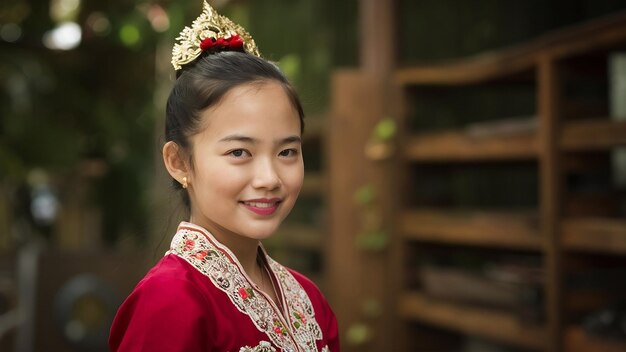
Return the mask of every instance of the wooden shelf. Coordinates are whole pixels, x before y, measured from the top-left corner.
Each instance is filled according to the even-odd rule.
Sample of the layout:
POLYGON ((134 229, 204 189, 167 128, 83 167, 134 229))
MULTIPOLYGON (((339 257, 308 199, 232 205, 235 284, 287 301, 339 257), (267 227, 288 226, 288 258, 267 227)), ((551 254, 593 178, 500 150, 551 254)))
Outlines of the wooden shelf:
POLYGON ((511 76, 522 73, 525 71, 531 72, 534 64, 534 58, 512 54, 504 56, 490 53, 476 56, 469 60, 457 61, 436 65, 418 66, 407 68, 402 68, 395 71, 394 76, 395 83, 400 85, 417 84, 442 85, 473 84, 479 83, 500 78, 504 76, 511 76))
POLYGON ((448 303, 432 299, 418 292, 402 293, 399 300, 398 314, 406 319, 421 321, 433 325, 467 334, 479 336, 502 342, 533 349, 543 349, 547 336, 545 329, 539 326, 525 326, 512 314, 496 310, 480 308, 452 303, 448 303))
POLYGON ((438 161, 442 162, 453 161, 474 161, 536 159, 538 151, 537 140, 534 133, 522 133, 475 137, 462 131, 452 131, 412 136, 408 138, 404 152, 406 158, 413 161, 431 162, 438 161))
POLYGON ((563 127, 562 135, 560 137, 559 143, 562 149, 566 151, 583 151, 604 150, 619 146, 626 146, 626 121, 613 121, 609 119, 588 119, 566 123, 563 127))
POLYGON ((587 334, 582 327, 576 326, 569 326, 565 332, 565 351, 570 352, 621 352, 626 351, 626 342, 623 342, 605 339, 587 334))
MULTIPOLYGON (((336 80, 331 126, 348 128, 356 141, 368 141, 375 121, 388 114, 396 117, 401 132, 395 142, 397 154, 390 163, 373 163, 362 156, 362 145, 352 145, 346 150, 344 135, 331 132, 331 147, 334 164, 328 181, 339 196, 330 198, 334 210, 351 209, 346 191, 351 185, 363 183, 363 169, 374 175, 366 180, 387 196, 378 198, 381 208, 384 221, 392 232, 388 260, 391 276, 384 278, 386 265, 378 261, 381 257, 355 253, 349 235, 361 232, 361 224, 348 216, 336 217, 333 239, 343 246, 332 246, 337 263, 352 262, 339 267, 345 275, 336 275, 334 282, 344 302, 351 302, 343 311, 348 320, 358 321, 359 306, 353 299, 357 283, 369 290, 391 290, 396 313, 371 322, 377 332, 375 339, 389 338, 386 344, 372 344, 371 350, 385 350, 379 346, 393 346, 392 350, 407 351, 428 339, 412 322, 456 332, 460 335, 476 336, 527 349, 550 351, 614 351, 598 341, 589 342, 569 330, 567 324, 578 312, 565 304, 571 295, 563 285, 571 265, 593 268, 596 257, 571 259, 568 250, 592 251, 607 255, 626 254, 626 220, 592 219, 595 208, 577 206, 580 196, 567 188, 564 174, 594 172, 596 163, 605 169, 612 148, 626 145, 626 122, 587 115, 606 108, 605 93, 610 91, 606 67, 610 55, 626 49, 626 11, 545 35, 521 45, 434 64, 420 64, 397 68, 389 64, 374 68, 381 60, 368 59, 362 69, 336 80), (462 304, 452 300, 437 299, 423 291, 409 292, 404 288, 417 280, 413 264, 421 253, 405 247, 416 243, 438 244, 436 257, 455 256, 459 247, 475 252, 471 246, 479 247, 478 255, 493 256, 485 248, 523 252, 540 261, 543 323, 529 325, 513 311, 485 307, 477 303, 462 304), (491 162, 516 164, 529 162, 536 166, 538 190, 530 185, 523 186, 530 192, 539 192, 533 211, 460 211, 451 207, 406 209, 417 195, 406 194, 415 167, 437 167, 429 164, 476 163, 471 167, 492 168, 491 162), (426 119, 443 119, 438 126, 451 128, 491 113, 503 113, 483 125, 430 133, 426 128, 434 125, 426 119), (511 124, 519 128, 501 128, 507 120, 520 120, 533 118, 534 124, 511 124), (464 103, 464 109, 446 109, 444 103, 464 103), (585 214, 589 217, 567 220, 561 214, 585 214), (595 83, 601 86, 602 99, 596 99, 595 83), (593 94, 587 94, 588 79, 594 83, 593 94), (489 98, 512 101, 490 105, 489 98), (351 277, 364 279, 351 284, 344 281, 351 277), (436 95, 432 106, 420 106, 436 95), (584 120, 572 120, 572 116, 589 116, 584 120), (568 153, 602 151, 601 158, 595 153, 568 153), (501 89, 511 90, 505 94, 499 99, 501 89), (376 325, 397 320, 398 324, 376 325), (361 167, 345 167, 347 162, 361 167)), ((391 33, 400 16, 389 9, 377 12, 390 18, 373 33, 391 33)), ((389 50, 371 50, 389 55, 389 50)))
POLYGON ((496 81, 526 73, 533 73, 539 62, 546 59, 559 60, 596 51, 601 51, 616 45, 622 45, 626 40, 626 26, 624 26, 624 12, 600 19, 594 20, 582 25, 564 30, 550 33, 528 43, 477 55, 463 59, 451 60, 442 64, 421 65, 397 69, 393 75, 394 82, 400 86, 409 85, 461 85, 478 84, 490 81, 496 81))
POLYGON ((325 181, 323 173, 307 172, 306 171, 303 184, 299 195, 306 196, 311 196, 320 195, 324 192, 325 186, 324 188, 325 181))
POLYGON ((536 213, 511 212, 449 211, 445 211, 433 209, 414 209, 405 211, 398 220, 399 230, 405 238, 423 241, 440 243, 509 248, 533 250, 539 250, 543 244, 539 233, 539 221, 536 213))
POLYGON ((562 240, 563 244, 567 249, 591 252, 596 252, 626 255, 626 219, 594 218, 576 218, 562 220, 562 240))

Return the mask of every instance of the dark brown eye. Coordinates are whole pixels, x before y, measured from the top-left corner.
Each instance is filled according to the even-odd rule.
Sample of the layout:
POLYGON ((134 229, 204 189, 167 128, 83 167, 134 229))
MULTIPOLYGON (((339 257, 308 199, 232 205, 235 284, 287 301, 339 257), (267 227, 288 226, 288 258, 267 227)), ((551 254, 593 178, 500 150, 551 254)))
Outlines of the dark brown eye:
POLYGON ((297 150, 295 149, 287 149, 280 152, 279 155, 285 157, 293 156, 297 154, 297 150))
POLYGON ((239 158, 249 156, 249 154, 246 150, 242 149, 236 149, 231 151, 230 150, 229 154, 237 158, 239 158))

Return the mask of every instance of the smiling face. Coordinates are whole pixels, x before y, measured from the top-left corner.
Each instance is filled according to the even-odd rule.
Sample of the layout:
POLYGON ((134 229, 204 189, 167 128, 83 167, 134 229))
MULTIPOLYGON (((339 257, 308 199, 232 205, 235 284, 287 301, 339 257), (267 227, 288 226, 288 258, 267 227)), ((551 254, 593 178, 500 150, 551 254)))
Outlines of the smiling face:
POLYGON ((186 174, 189 183, 188 190, 191 201, 191 221, 209 230, 223 243, 244 238, 259 240, 272 235, 291 210, 302 186, 304 170, 301 149, 301 128, 298 114, 281 85, 273 80, 238 86, 230 90, 216 106, 203 111, 201 131, 190 138, 192 153, 192 165, 186 174))

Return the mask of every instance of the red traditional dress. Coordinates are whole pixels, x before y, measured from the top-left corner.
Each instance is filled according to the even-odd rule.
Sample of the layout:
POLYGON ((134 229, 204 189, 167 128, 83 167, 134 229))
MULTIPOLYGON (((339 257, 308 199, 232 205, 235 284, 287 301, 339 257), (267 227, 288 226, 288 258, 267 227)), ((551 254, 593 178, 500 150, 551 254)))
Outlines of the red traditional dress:
POLYGON ((282 266, 270 258, 260 246, 266 269, 273 281, 280 307, 275 303, 251 281, 232 252, 201 227, 183 221, 179 227, 168 252, 136 287, 120 308, 114 320, 109 339, 111 351, 223 351, 246 352, 291 351, 339 351, 337 324, 332 310, 319 290, 310 280, 298 273, 282 266))

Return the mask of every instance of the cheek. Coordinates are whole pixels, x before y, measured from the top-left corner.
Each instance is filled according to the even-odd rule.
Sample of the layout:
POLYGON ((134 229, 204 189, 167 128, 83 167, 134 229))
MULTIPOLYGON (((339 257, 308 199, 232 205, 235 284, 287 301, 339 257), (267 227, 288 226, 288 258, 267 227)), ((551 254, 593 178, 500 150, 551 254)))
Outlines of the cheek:
POLYGON ((304 178, 304 169, 302 163, 299 164, 301 165, 288 169, 283 179, 286 186, 293 192, 299 192, 302 186, 304 178))
POLYGON ((201 193, 206 197, 215 196, 232 196, 237 195, 246 184, 246 180, 242 172, 238 169, 226 164, 215 162, 205 166, 202 168, 198 168, 196 172, 198 187, 202 189, 201 193))

